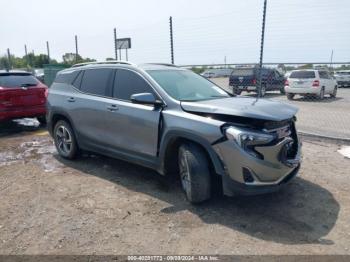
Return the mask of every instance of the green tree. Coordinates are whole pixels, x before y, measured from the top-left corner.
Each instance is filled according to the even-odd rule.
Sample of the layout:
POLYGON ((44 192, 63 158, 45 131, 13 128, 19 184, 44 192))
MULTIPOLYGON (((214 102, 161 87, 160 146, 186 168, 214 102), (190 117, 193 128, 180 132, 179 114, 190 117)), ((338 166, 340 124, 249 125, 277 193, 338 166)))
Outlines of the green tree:
POLYGON ((0 57, 0 68, 1 70, 8 69, 9 69, 9 63, 8 59, 6 55, 4 55, 0 57))
POLYGON ((313 69, 313 64, 305 64, 300 66, 299 65, 298 69, 313 69))
POLYGON ((196 73, 199 74, 203 73, 205 70, 205 68, 203 67, 192 67, 191 70, 196 73))
POLYGON ((66 53, 62 56, 63 60, 63 63, 68 65, 72 65, 77 63, 92 62, 96 61, 95 59, 87 58, 82 58, 79 54, 77 55, 74 53, 66 53))

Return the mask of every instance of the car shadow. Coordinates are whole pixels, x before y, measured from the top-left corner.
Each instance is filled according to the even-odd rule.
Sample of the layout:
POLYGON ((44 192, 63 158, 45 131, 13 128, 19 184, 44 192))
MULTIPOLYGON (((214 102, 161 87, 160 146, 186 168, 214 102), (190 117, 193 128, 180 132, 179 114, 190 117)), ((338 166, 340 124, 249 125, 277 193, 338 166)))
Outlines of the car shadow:
POLYGON ((18 119, 10 121, 0 122, 0 137, 4 137, 12 135, 20 134, 24 132, 32 132, 46 129, 46 127, 42 125, 34 118, 25 118, 21 119, 18 119))
POLYGON ((164 177, 151 170, 119 160, 97 155, 85 155, 73 161, 63 159, 55 154, 56 159, 63 164, 86 174, 102 178, 117 184, 135 192, 140 192, 169 203, 169 207, 162 209, 161 212, 169 214, 187 210, 198 216, 205 224, 219 224, 231 229, 236 230, 258 239, 286 244, 307 244, 314 243, 328 245, 333 245, 332 241, 326 238, 327 234, 331 231, 337 220, 340 207, 331 192, 314 183, 298 177, 279 192, 260 196, 240 196, 230 198, 222 196, 215 196, 211 200, 199 205, 193 205, 187 202, 178 182, 169 183, 164 177))

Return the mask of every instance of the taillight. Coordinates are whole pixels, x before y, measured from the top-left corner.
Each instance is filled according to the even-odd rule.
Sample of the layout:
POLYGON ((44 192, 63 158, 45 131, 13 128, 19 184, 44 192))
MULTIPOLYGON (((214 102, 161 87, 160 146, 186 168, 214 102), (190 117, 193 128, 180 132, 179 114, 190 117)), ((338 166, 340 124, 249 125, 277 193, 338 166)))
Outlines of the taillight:
POLYGON ((285 86, 289 86, 289 81, 287 79, 285 82, 285 86))
POLYGON ((252 84, 255 85, 256 85, 257 82, 256 79, 252 79, 252 84))
POLYGON ((45 88, 45 92, 44 93, 46 99, 48 96, 48 88, 45 88))
POLYGON ((319 87, 320 85, 320 81, 318 80, 314 80, 312 84, 312 87, 319 87))

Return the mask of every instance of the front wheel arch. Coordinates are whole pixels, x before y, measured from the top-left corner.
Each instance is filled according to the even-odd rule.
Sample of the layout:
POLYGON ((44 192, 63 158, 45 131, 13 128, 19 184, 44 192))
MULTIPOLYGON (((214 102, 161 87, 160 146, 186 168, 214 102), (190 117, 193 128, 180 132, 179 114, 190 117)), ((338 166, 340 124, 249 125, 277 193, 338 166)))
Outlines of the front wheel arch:
POLYGON ((173 175, 168 172, 173 170, 172 165, 172 160, 182 142, 189 142, 194 143, 200 146, 205 151, 207 155, 209 160, 211 161, 211 165, 214 172, 219 175, 224 175, 224 168, 222 163, 218 156, 212 147, 212 145, 206 140, 197 136, 192 134, 174 131, 175 132, 170 132, 165 136, 161 145, 159 156, 160 160, 160 165, 159 172, 164 175, 173 175))

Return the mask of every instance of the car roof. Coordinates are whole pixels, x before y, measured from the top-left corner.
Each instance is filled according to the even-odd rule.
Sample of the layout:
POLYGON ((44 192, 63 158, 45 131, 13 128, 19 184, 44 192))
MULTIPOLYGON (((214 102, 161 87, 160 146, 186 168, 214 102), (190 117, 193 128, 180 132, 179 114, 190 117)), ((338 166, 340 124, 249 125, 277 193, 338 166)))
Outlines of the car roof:
POLYGON ((104 68, 119 68, 132 69, 139 70, 137 69, 150 70, 186 70, 178 67, 175 65, 163 63, 146 63, 138 65, 125 63, 107 63, 100 62, 98 63, 89 63, 78 65, 65 69, 59 72, 66 73, 71 72, 73 71, 85 69, 104 68))

